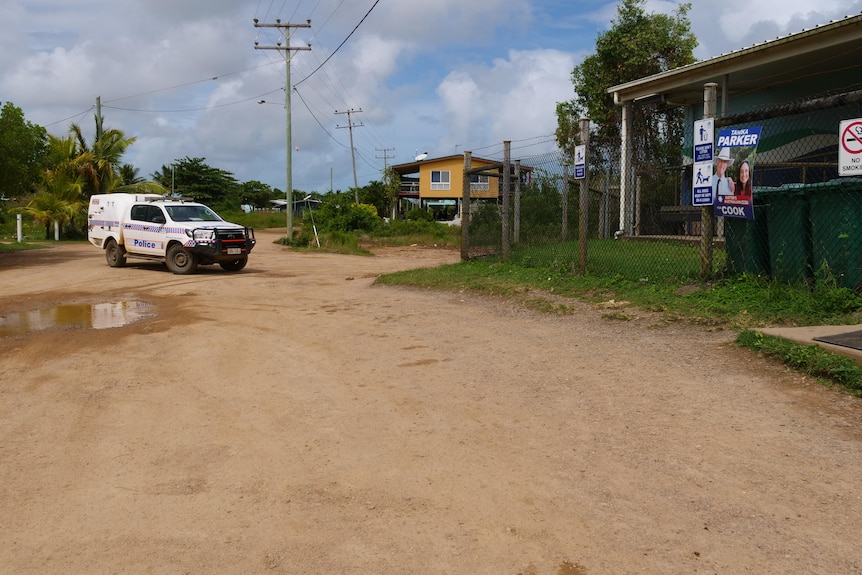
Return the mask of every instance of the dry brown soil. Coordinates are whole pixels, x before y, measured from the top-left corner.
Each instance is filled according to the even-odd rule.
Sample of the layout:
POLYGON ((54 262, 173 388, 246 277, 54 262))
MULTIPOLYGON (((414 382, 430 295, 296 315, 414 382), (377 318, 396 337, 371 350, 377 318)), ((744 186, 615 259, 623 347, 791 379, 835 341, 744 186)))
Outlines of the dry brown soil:
POLYGON ((862 571, 862 442, 860 401, 814 383, 731 345, 732 333, 668 322, 629 309, 630 322, 588 305, 565 317, 539 315, 510 303, 463 294, 374 286, 375 277, 384 272, 456 261, 458 252, 417 247, 383 250, 373 257, 296 253, 275 244, 276 232, 262 232, 247 269, 235 275, 211 267, 191 276, 173 276, 159 264, 137 263, 122 269, 108 268, 100 251, 84 243, 0 256, 0 316, 64 304, 145 301, 156 313, 128 326, 106 329, 54 329, 0 338, 0 572, 5 574, 88 573, 494 574, 559 575, 719 573, 859 575, 862 571))

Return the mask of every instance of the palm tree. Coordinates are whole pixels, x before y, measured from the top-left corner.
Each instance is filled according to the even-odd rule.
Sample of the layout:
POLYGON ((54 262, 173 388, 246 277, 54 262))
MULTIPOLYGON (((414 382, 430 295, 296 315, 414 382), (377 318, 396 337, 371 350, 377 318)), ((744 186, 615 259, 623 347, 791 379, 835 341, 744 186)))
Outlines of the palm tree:
POLYGON ((95 194, 109 193, 123 184, 120 178, 121 160, 127 148, 137 140, 133 137, 127 139, 122 131, 114 129, 104 130, 90 148, 78 124, 72 124, 69 131, 76 141, 79 155, 90 154, 86 161, 81 162, 79 168, 86 181, 85 192, 88 197, 95 194))
POLYGON ((19 209, 20 212, 31 215, 35 221, 45 223, 46 239, 50 238, 50 224, 54 221, 55 229, 55 239, 59 241, 59 231, 62 224, 84 225, 86 218, 86 208, 87 204, 84 198, 82 180, 78 177, 72 178, 67 170, 60 168, 45 170, 37 187, 38 191, 27 205, 19 209))
POLYGON ((121 181, 121 185, 127 185, 138 184, 144 182, 143 178, 139 176, 139 169, 132 164, 126 163, 119 167, 119 173, 121 181))
POLYGON ((127 138, 120 130, 113 129, 102 132, 90 148, 78 124, 71 124, 69 136, 65 138, 49 137, 49 149, 50 167, 44 171, 37 187, 37 193, 27 205, 17 211, 29 214, 37 221, 45 223, 47 238, 51 221, 55 222, 55 236, 59 235, 59 226, 66 223, 85 231, 89 199, 92 195, 116 192, 167 194, 167 189, 154 182, 147 182, 137 176, 137 168, 130 164, 121 164, 122 155, 136 138, 127 138))

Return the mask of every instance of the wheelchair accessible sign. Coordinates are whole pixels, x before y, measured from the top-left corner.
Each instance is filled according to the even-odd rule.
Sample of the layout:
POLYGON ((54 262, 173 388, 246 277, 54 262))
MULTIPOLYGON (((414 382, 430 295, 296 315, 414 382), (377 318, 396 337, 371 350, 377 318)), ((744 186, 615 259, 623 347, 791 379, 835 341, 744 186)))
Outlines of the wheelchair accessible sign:
POLYGON ((713 166, 714 134, 714 118, 694 121, 694 152, 693 183, 692 206, 706 206, 714 204, 712 180, 713 166))

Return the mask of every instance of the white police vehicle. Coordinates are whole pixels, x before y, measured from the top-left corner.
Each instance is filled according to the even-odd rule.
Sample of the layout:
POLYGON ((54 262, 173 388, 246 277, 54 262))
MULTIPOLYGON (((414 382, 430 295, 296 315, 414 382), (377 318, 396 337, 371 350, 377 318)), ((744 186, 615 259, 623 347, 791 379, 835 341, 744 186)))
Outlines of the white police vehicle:
POLYGON ((128 257, 163 261, 174 274, 191 274, 201 265, 219 264, 225 271, 239 271, 245 267, 250 253, 255 245, 254 230, 225 221, 207 206, 196 202, 151 194, 114 193, 91 196, 88 212, 88 239, 95 246, 104 249, 108 266, 123 267, 128 257))

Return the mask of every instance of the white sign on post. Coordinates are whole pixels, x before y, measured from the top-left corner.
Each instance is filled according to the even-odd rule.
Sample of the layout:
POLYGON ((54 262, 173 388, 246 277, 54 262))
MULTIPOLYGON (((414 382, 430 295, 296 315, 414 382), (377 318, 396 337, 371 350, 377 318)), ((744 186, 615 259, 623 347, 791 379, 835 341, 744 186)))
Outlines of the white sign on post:
POLYGON ((574 179, 585 179, 586 154, 586 145, 575 145, 574 172, 574 179))
POLYGON ((839 144, 839 176, 862 176, 862 118, 857 119, 840 121, 839 128, 840 139, 839 144))
POLYGON ((714 138, 714 118, 708 118, 695 121, 694 126, 694 155, 692 205, 697 206, 714 205, 712 185, 714 138))

